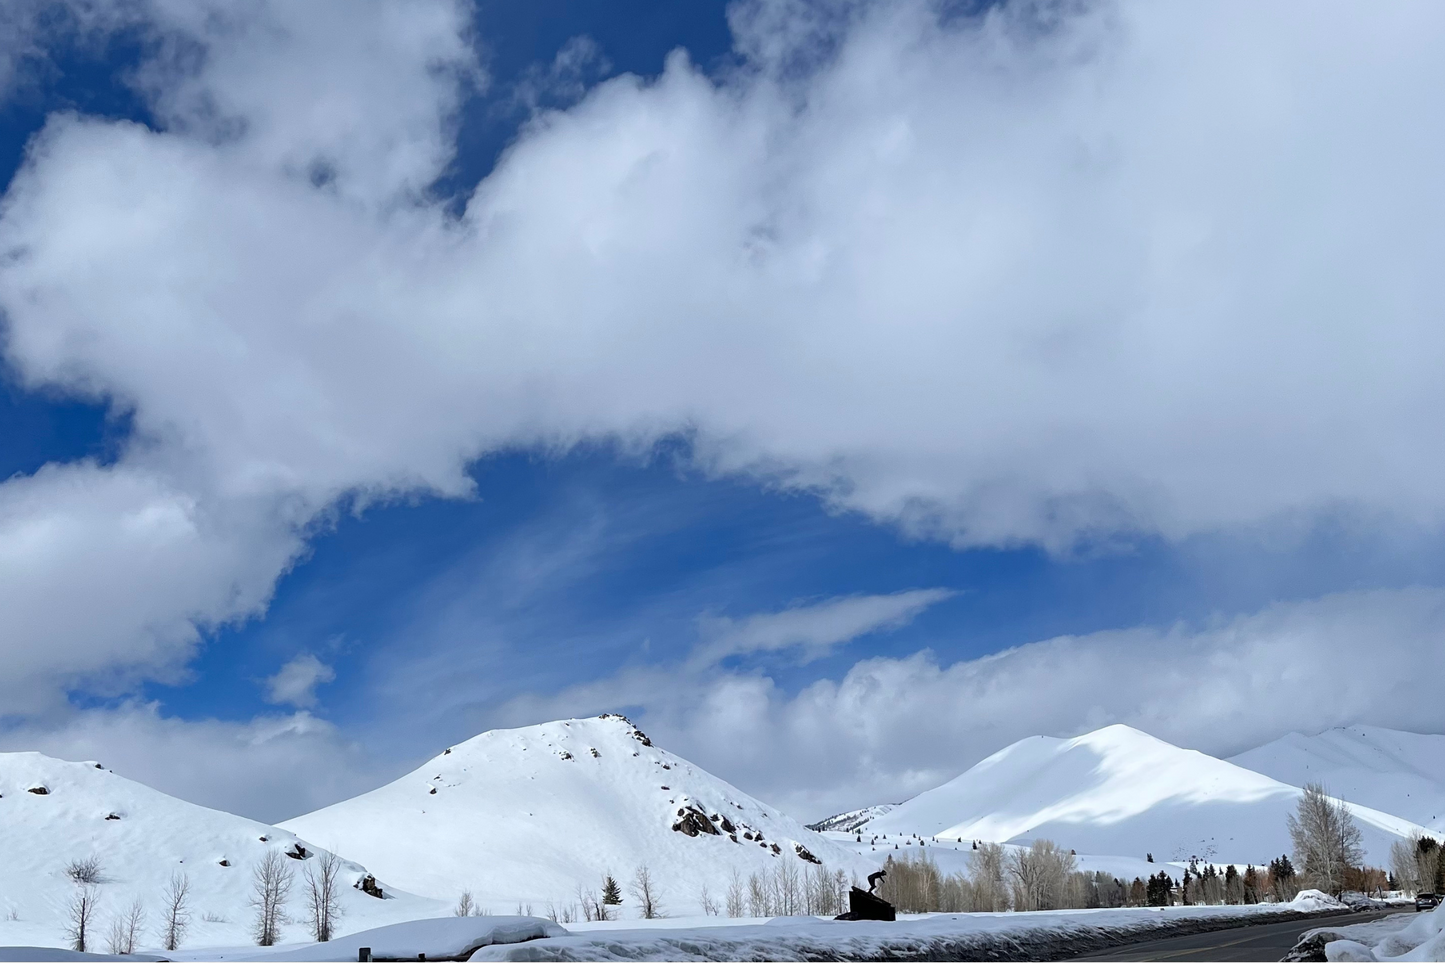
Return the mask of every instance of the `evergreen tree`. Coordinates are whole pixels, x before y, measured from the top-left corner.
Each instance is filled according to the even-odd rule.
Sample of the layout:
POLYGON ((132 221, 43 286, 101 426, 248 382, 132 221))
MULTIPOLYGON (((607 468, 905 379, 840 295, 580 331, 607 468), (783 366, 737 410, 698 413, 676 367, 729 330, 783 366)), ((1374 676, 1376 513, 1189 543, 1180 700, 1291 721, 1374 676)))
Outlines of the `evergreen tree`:
POLYGON ((608 875, 604 878, 601 901, 604 905, 611 906, 621 905, 622 901, 619 884, 612 876, 608 875))
POLYGON ((1260 887, 1258 874, 1253 865, 1249 865, 1246 870, 1243 877, 1243 894, 1244 902, 1248 904, 1258 903, 1260 899, 1260 887))

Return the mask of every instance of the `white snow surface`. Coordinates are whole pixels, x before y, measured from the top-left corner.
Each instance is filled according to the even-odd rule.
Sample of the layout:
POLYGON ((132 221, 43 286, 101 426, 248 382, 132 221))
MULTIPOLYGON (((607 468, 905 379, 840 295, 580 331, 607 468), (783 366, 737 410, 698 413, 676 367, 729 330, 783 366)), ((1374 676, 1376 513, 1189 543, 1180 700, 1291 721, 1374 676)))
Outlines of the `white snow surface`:
POLYGON ((612 874, 624 888, 623 912, 633 916, 628 885, 639 865, 649 867, 665 913, 699 915, 702 886, 721 903, 732 873, 771 872, 780 860, 801 860, 799 846, 831 868, 863 878, 877 863, 831 842, 795 820, 681 758, 654 745, 624 717, 611 715, 484 733, 446 751, 412 773, 374 791, 283 823, 284 828, 323 841, 406 889, 450 901, 468 889, 482 906, 502 912, 529 905, 536 914, 576 902, 578 885, 598 891, 604 874, 612 874), (705 821, 719 832, 690 836, 673 828, 683 820, 705 821))
MULTIPOLYGON (((1326 958, 1331 961, 1357 961, 1361 963, 1372 961, 1445 961, 1445 905, 1429 913, 1416 915, 1402 914, 1363 924, 1325 928, 1342 937, 1326 943, 1324 947, 1326 958)), ((1308 938, 1314 930, 1303 936, 1308 938)))
POLYGON ((1438 833, 1445 833, 1445 735, 1420 734, 1370 726, 1357 725, 1326 730, 1314 736, 1295 732, 1235 756, 1227 761, 1292 785, 1302 786, 1309 782, 1321 782, 1329 792, 1347 800, 1404 817, 1438 833))
MULTIPOLYGON (((1309 896, 1290 904, 1275 905, 1074 910, 1032 913, 931 914, 903 916, 896 922, 843 922, 810 917, 784 917, 767 920, 725 921, 733 925, 709 925, 698 921, 653 921, 663 925, 639 926, 637 921, 596 927, 566 936, 513 944, 481 947, 471 960, 642 960, 774 960, 944 958, 927 952, 930 944, 947 941, 956 953, 962 944, 982 951, 1000 940, 1048 942, 1056 950, 1059 943, 1088 937, 1141 938, 1175 921, 1338 909, 1342 905, 1328 897, 1309 896)), ((960 958, 984 958, 970 954, 960 958)))
POLYGON ((416 959, 423 953, 428 960, 465 959, 479 947, 570 935, 567 930, 550 920, 523 916, 474 916, 414 920, 355 933, 323 943, 292 944, 261 948, 253 945, 228 949, 168 954, 177 963, 191 960, 236 963, 247 961, 295 961, 299 963, 324 963, 328 961, 356 961, 360 947, 370 947, 372 959, 416 959))
MULTIPOLYGON (((71 861, 95 857, 99 863, 99 913, 88 948, 103 949, 108 920, 139 898, 146 906, 149 919, 142 942, 144 950, 155 951, 162 892, 174 872, 185 872, 191 884, 191 924, 183 946, 240 944, 250 942, 252 869, 268 850, 294 850, 298 843, 314 855, 318 847, 293 834, 262 823, 181 801, 104 769, 94 762, 65 762, 33 752, 0 753, 0 868, 0 945, 65 947, 66 910, 78 886, 65 873, 71 861), (43 786, 45 795, 29 792, 43 786)), ((352 887, 368 873, 364 866, 347 861, 341 870, 342 932, 447 912, 449 906, 392 889, 385 879, 380 882, 389 899, 376 899, 352 887)), ((312 859, 287 861, 296 872, 292 912, 299 916, 301 871, 312 859)), ((304 936, 304 927, 295 924, 284 931, 293 938, 304 936)))
MULTIPOLYGON (((1291 849, 1285 822, 1302 791, 1297 787, 1194 750, 1183 749, 1127 726, 1114 725, 1074 738, 1031 737, 1011 744, 947 783, 903 803, 864 826, 868 834, 909 834, 950 839, 1024 842, 1043 837, 1080 852, 1142 856, 1152 852, 1156 860, 1180 861, 1195 856, 1215 862, 1260 863, 1291 849)), ((1388 865, 1390 843, 1424 828, 1407 819, 1353 803, 1350 807, 1363 832, 1368 860, 1377 865, 1388 865)))

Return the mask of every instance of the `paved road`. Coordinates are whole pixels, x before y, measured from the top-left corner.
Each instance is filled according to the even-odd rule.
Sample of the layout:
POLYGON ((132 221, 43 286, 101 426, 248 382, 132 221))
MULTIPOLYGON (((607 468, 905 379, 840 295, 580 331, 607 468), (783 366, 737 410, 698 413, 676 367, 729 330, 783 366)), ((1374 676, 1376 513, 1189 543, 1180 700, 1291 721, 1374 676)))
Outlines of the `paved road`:
POLYGON ((1301 921, 1276 922, 1123 945, 1076 958, 1080 960, 1124 961, 1278 961, 1292 948, 1305 931, 1325 926, 1353 924, 1381 918, 1400 910, 1385 910, 1301 921))

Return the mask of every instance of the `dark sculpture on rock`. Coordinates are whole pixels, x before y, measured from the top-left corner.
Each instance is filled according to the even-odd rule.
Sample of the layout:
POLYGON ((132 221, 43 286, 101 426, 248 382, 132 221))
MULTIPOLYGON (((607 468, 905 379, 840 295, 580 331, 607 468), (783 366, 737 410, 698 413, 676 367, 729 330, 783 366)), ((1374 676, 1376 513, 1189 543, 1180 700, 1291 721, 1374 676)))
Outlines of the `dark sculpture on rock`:
POLYGON ((886 871, 881 870, 868 876, 869 890, 865 891, 855 886, 849 890, 849 911, 836 917, 837 920, 865 920, 896 921, 896 910, 892 904, 878 896, 874 895, 873 891, 886 876, 886 871))

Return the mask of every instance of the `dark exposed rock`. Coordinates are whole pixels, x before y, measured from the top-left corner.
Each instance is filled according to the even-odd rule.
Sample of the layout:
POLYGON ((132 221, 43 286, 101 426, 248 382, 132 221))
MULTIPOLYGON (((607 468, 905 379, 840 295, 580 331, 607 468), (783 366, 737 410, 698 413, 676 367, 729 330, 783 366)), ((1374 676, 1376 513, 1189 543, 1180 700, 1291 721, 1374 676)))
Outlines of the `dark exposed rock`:
POLYGON ((805 861, 822 866, 822 861, 813 854, 805 847, 800 844, 795 842, 793 845, 797 855, 805 861))
POLYGON ((736 826, 726 817, 722 817, 720 823, 722 830, 728 834, 732 834, 736 833, 736 826))
POLYGON ((229 860, 223 858, 219 861, 219 865, 223 867, 228 867, 231 865, 229 860))
POLYGON ((301 843, 297 842, 290 848, 285 851, 285 855, 293 859, 302 860, 308 858, 311 854, 301 843))
POLYGON ((559 753, 560 758, 563 760, 573 760, 574 758, 573 754, 569 751, 564 750, 559 753))
POLYGON ((43 785, 31 787, 27 790, 30 793, 38 795, 48 795, 49 791, 47 787, 43 785))
POLYGON ((367 895, 380 899, 384 898, 384 892, 373 875, 368 874, 356 883, 355 886, 367 895))
POLYGON ((432 787, 429 791, 429 794, 433 794, 433 795, 437 794, 438 791, 436 787, 432 787))
POLYGON ((107 815, 104 819, 108 821, 114 821, 119 820, 122 818, 119 814, 112 812, 107 815))
POLYGON ((595 758, 600 758, 600 752, 595 748, 589 748, 590 754, 595 758))
POLYGON ((721 835, 720 831, 716 828, 704 813, 693 807, 687 807, 678 809, 679 819, 673 823, 672 829, 694 838, 700 834, 721 835))

